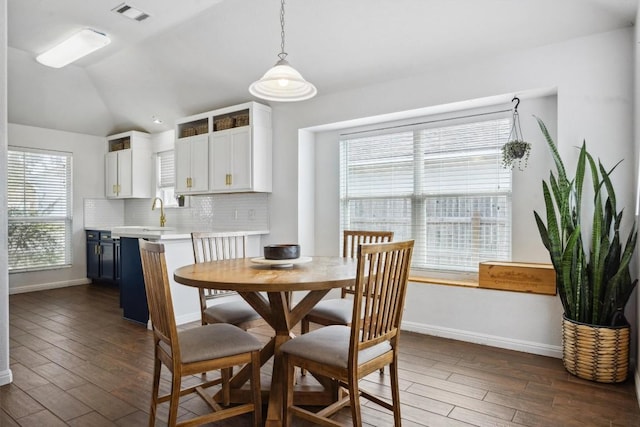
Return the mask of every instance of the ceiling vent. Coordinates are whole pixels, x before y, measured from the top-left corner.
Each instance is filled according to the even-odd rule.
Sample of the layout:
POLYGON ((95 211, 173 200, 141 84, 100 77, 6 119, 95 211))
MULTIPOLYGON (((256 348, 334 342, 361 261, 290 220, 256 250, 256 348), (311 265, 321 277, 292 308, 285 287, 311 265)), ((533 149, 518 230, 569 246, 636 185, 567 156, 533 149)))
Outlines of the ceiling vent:
POLYGON ((111 10, 114 12, 121 15, 133 20, 140 21, 147 19, 150 15, 132 6, 125 3, 122 4, 111 10))

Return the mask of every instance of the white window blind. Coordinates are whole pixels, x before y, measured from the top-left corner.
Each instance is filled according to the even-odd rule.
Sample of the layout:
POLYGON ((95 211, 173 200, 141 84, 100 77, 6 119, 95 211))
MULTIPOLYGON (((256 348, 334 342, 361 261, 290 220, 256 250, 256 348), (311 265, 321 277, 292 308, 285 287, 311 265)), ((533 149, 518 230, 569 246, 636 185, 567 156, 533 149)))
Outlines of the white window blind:
POLYGON ((421 269, 472 272, 477 271, 479 260, 511 260, 511 171, 501 166, 501 146, 508 140, 510 129, 510 118, 495 118, 439 122, 342 136, 340 143, 340 164, 341 230, 394 230, 394 240, 415 239, 412 269, 421 269))
POLYGON ((175 183, 174 155, 174 151, 172 150, 158 153, 159 170, 158 179, 159 177, 158 187, 173 187, 175 183))
POLYGON ((156 195, 162 199, 165 207, 173 207, 178 206, 175 196, 175 164, 174 149, 157 153, 157 186, 156 195))
POLYGON ((8 174, 7 187, 8 209, 8 259, 10 272, 56 268, 71 265, 72 206, 72 157, 70 153, 39 151, 21 148, 10 147, 8 151, 8 174))

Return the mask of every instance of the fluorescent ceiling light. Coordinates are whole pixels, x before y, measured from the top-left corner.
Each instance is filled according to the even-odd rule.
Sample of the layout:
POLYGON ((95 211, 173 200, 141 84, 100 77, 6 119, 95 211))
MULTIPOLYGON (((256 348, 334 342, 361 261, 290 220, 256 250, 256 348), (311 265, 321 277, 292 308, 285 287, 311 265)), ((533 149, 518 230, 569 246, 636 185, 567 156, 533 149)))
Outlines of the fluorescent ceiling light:
POLYGON ((111 40, 106 35, 90 29, 83 29, 61 43, 36 57, 37 61, 44 65, 55 68, 60 68, 81 58, 109 44, 111 40))

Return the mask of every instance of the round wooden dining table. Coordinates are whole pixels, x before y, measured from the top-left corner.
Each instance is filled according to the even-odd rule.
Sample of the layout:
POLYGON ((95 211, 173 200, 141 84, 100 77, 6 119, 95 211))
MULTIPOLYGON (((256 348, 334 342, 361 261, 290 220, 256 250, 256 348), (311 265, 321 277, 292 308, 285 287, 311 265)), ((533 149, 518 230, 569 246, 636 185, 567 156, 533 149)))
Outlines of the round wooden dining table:
MULTIPOLYGON (((355 282, 357 263, 356 259, 339 257, 312 257, 303 263, 297 263, 284 267, 277 265, 262 265, 263 259, 244 258, 192 264, 178 268, 174 273, 174 280, 178 283, 194 287, 235 291, 254 308, 273 329, 276 335, 261 349, 261 366, 273 356, 273 366, 265 426, 282 426, 282 413, 284 370, 279 349, 282 344, 293 337, 292 329, 331 289, 352 286, 355 282), (295 291, 306 291, 306 295, 296 304, 291 303, 291 293, 295 291)), ((324 404, 337 398, 337 388, 333 382, 325 378, 317 378, 323 389, 318 392, 306 392, 294 397, 307 404, 324 404)), ((230 381, 232 401, 242 401, 249 398, 248 390, 240 389, 249 380, 249 370, 246 366, 236 374, 230 381)))

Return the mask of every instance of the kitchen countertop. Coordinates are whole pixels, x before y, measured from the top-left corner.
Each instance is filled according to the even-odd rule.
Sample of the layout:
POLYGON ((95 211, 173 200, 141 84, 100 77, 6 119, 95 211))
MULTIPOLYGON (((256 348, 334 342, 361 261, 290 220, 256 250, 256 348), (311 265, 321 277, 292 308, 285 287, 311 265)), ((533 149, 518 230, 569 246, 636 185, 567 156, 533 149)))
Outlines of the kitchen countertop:
POLYGON ((249 235, 258 235, 269 234, 269 230, 228 230, 216 229, 198 230, 170 227, 148 226, 120 226, 118 227, 109 227, 113 238, 119 238, 123 237, 132 238, 143 238, 153 240, 172 240, 191 239, 191 232, 196 231, 225 232, 233 231, 234 232, 243 232, 249 235))

